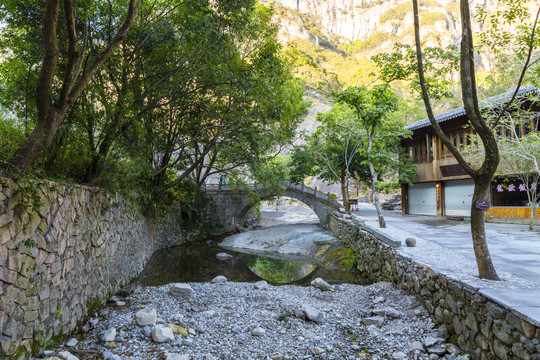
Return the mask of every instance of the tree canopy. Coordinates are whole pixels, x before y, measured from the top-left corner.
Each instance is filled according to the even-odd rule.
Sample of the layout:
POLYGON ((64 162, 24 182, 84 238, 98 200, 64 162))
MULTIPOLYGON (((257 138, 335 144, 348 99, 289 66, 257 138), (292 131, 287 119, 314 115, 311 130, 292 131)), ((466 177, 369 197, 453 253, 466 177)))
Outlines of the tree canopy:
MULTIPOLYGON (((74 71, 81 75, 103 49, 104 45, 114 39, 128 6, 140 6, 121 43, 95 71, 91 79, 65 110, 65 115, 50 143, 33 165, 33 169, 51 177, 58 177, 84 183, 142 189, 158 193, 179 186, 187 180, 201 185, 210 175, 246 168, 292 140, 298 123, 306 111, 307 103, 302 99, 303 87, 291 74, 291 66, 276 38, 277 28, 272 19, 273 9, 250 0, 224 1, 175 0, 127 4, 122 0, 107 3, 87 0, 77 3, 77 9, 72 11, 74 26, 65 23, 66 8, 59 7, 60 17, 56 28, 59 52, 57 69, 52 76, 51 101, 56 108, 62 92, 61 83, 71 66, 68 52, 74 45, 80 55, 74 71), (77 38, 70 38, 69 31, 74 32, 77 38)), ((6 114, 1 119, 0 130, 11 136, 0 136, 0 147, 5 150, 0 159, 4 167, 17 166, 17 151, 34 140, 32 135, 40 125, 39 94, 35 97, 43 72, 43 43, 40 38, 45 5, 36 1, 36 12, 23 11, 28 5, 13 1, 1 7, 0 18, 6 24, 0 35, 0 46, 3 56, 0 62, 0 103, 6 114)))

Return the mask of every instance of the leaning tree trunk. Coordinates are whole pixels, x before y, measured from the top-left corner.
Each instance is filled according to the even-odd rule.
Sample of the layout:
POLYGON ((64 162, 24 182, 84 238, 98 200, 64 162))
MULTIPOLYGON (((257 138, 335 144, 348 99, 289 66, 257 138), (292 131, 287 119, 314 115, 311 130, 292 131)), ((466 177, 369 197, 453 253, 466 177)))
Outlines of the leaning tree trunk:
POLYGON ((45 120, 39 121, 37 125, 21 147, 16 151, 12 163, 18 170, 24 173, 28 172, 34 162, 48 147, 51 143, 57 131, 65 116, 65 113, 58 111, 55 107, 51 106, 45 116, 45 120))
POLYGON ((478 209, 476 206, 477 201, 486 200, 488 196, 491 178, 487 179, 481 178, 474 178, 475 184, 471 207, 471 231, 474 250, 480 278, 495 280, 499 279, 491 259, 490 253, 487 245, 484 218, 485 214, 483 210, 478 209))
POLYGON ((63 70, 63 81, 57 71, 61 52, 58 45, 57 32, 61 0, 46 0, 42 24, 42 41, 44 53, 40 72, 36 86, 36 104, 38 116, 35 128, 25 142, 15 153, 11 162, 20 172, 25 173, 29 171, 34 161, 41 156, 49 146, 70 109, 97 72, 123 41, 135 18, 142 0, 130 0, 125 18, 112 39, 96 57, 91 64, 86 65, 87 56, 85 62, 85 70, 80 74, 80 66, 84 57, 84 48, 79 53, 76 26, 76 5, 74 0, 63 0, 64 13, 62 23, 67 34, 68 45, 67 50, 67 60, 63 70))

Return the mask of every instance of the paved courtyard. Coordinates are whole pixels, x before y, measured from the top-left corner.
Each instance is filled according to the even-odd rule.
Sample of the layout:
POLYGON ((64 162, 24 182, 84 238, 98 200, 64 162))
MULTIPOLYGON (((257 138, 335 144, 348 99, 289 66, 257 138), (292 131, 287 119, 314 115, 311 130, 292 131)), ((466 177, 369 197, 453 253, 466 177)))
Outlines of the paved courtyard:
MULTIPOLYGON (((534 231, 528 231, 528 225, 486 223, 486 231, 489 249, 496 269, 501 269, 522 278, 540 283, 540 226, 536 226, 534 231)), ((440 217, 409 215, 402 216, 400 212, 392 211, 385 211, 384 215, 387 223, 424 239, 453 250, 474 261, 474 255, 469 221, 458 221, 440 217)), ((372 220, 376 220, 376 212, 374 207, 369 204, 362 203, 354 214, 372 220)))

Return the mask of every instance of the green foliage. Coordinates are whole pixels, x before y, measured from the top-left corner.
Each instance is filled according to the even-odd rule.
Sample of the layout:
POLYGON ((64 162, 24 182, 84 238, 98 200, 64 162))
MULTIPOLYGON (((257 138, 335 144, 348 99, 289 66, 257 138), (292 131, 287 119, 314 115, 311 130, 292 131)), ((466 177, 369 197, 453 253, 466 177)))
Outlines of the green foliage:
POLYGON ((355 47, 360 51, 370 50, 375 49, 379 47, 384 43, 391 40, 393 35, 389 33, 384 31, 378 31, 367 39, 357 44, 355 47))
POLYGON ((286 309, 283 309, 277 319, 279 321, 285 322, 289 322, 290 317, 291 317, 295 314, 291 311, 286 309))
POLYGON ((97 296, 92 299, 90 299, 87 303, 87 312, 88 316, 93 316, 102 306, 102 301, 100 297, 98 296, 97 296))
POLYGON ((307 145, 300 145, 294 147, 289 155, 290 155, 290 161, 289 176, 291 181, 298 184, 303 184, 305 179, 313 176, 317 175, 317 170, 316 163, 315 159, 316 155, 313 148, 307 145))
POLYGON ((378 189, 382 192, 388 193, 390 191, 388 190, 393 190, 400 189, 401 185, 400 185, 399 181, 390 181, 388 182, 378 182, 375 184, 378 189))
POLYGON ((405 2, 387 10, 379 18, 379 22, 383 23, 390 20, 404 20, 407 15, 412 12, 412 3, 408 2, 405 2))
POLYGON ((423 26, 431 26, 435 24, 436 22, 441 21, 447 21, 447 19, 445 15, 439 12, 426 12, 422 14, 422 22, 421 22, 423 26))
MULTIPOLYGON (((23 143, 25 135, 24 132, 24 127, 14 117, 5 116, 2 108, 0 105, 0 166, 7 167, 9 166, 9 161, 12 157, 16 149, 23 143)), ((0 89, 0 95, 2 92, 0 89)))
MULTIPOLYGON (((137 199, 143 204, 147 214, 157 214, 161 207, 180 201, 187 217, 193 219, 198 216, 196 209, 202 200, 196 189, 215 173, 227 174, 237 169, 253 168, 278 148, 293 141, 296 127, 307 110, 308 102, 303 100, 303 85, 291 75, 292 61, 284 55, 276 37, 277 27, 273 20, 273 7, 256 4, 254 0, 225 1, 177 0, 153 3, 143 0, 139 15, 121 46, 107 61, 70 111, 45 155, 36 162, 35 167, 44 176, 93 185, 137 199)), ((0 8, 0 19, 4 25, 0 30, 0 108, 9 110, 9 115, 0 117, 0 164, 6 164, 36 122, 36 106, 33 94, 39 70, 38 58, 42 55, 40 35, 43 4, 35 1, 34 12, 24 11, 28 5, 12 1, 0 8)), ((107 4, 93 0, 85 0, 76 4, 80 23, 76 30, 80 41, 85 38, 85 25, 89 29, 85 56, 94 57, 111 36, 125 3, 115 0, 107 4)), ((67 48, 67 35, 59 25, 58 41, 61 52, 67 48)), ((65 67, 65 56, 61 56, 59 70, 65 67)))
MULTIPOLYGON (((428 92, 431 98, 439 99, 453 95, 450 89, 452 82, 450 75, 458 68, 459 62, 459 57, 456 45, 451 45, 444 49, 436 47, 425 47, 423 51, 423 57, 424 69, 426 76, 428 92)), ((394 52, 390 53, 381 53, 373 57, 372 60, 377 66, 379 70, 380 80, 383 84, 388 84, 397 80, 406 80, 411 81, 411 87, 418 95, 420 92, 420 86, 418 78, 416 55, 416 51, 409 45, 401 44, 397 43, 394 47, 394 52)))
POLYGON ((445 8, 446 12, 452 16, 456 19, 460 16, 460 13, 459 2, 450 2, 452 3, 448 3, 445 8))

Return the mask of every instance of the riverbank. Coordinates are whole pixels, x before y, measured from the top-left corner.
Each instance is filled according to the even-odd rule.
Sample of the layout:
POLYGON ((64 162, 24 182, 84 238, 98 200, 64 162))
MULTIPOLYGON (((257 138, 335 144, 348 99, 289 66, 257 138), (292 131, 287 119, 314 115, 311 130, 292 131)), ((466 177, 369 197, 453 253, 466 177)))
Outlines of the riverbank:
POLYGON ((468 359, 460 355, 454 345, 443 343, 447 333, 444 328, 437 330, 419 302, 387 283, 378 283, 367 286, 344 284, 338 287, 339 291, 322 291, 316 287, 278 286, 238 282, 209 283, 189 283, 193 291, 190 297, 178 297, 171 294, 172 284, 158 287, 137 287, 128 297, 117 299, 122 303, 111 303, 84 327, 89 332, 78 334, 76 346, 56 349, 67 351, 81 359, 191 359, 254 359, 410 359, 414 358, 423 359, 468 359), (155 309, 158 317, 157 323, 139 327, 135 315, 142 309, 155 309), (164 342, 157 342, 156 330, 171 325, 178 334, 164 342), (306 313, 319 322, 304 319, 306 313))

